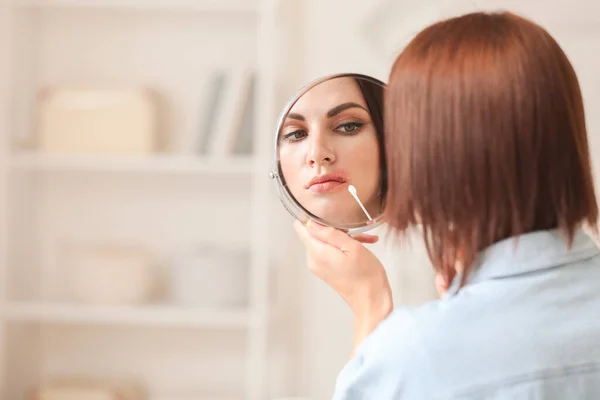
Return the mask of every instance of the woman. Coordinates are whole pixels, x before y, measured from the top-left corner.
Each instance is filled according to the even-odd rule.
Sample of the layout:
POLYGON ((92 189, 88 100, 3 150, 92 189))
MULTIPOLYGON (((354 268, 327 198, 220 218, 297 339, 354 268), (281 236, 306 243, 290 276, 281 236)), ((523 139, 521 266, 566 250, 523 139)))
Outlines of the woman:
POLYGON ((391 229, 400 236, 412 227, 419 227, 444 292, 444 298, 416 308, 400 307, 392 311, 390 288, 381 264, 362 244, 339 231, 313 224, 294 224, 306 246, 311 270, 336 290, 352 308, 355 318, 355 345, 353 357, 339 375, 334 399, 600 399, 600 250, 582 230, 586 226, 595 232, 598 212, 591 171, 583 104, 576 74, 559 45, 544 29, 529 21, 509 13, 475 13, 439 22, 420 32, 397 58, 391 71, 385 102, 385 134, 389 180, 386 217, 391 229))
POLYGON ((324 81, 311 88, 299 98, 290 110, 279 132, 279 158, 283 177, 288 188, 297 201, 309 212, 337 226, 353 227, 362 225, 369 219, 348 192, 348 185, 353 184, 370 215, 374 217, 381 215, 383 207, 382 199, 385 191, 384 159, 383 136, 383 87, 366 80, 345 76, 324 81))

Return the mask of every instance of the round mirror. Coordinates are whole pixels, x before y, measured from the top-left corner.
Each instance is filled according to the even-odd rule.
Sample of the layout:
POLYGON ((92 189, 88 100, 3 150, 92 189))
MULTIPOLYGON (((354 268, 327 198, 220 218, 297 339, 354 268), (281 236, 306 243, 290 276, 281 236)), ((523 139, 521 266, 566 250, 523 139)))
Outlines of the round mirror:
POLYGON ((312 219, 322 224, 335 227, 350 233, 364 232, 377 226, 382 222, 387 183, 383 137, 383 99, 385 84, 375 78, 359 74, 338 74, 321 78, 306 85, 289 101, 280 116, 274 139, 273 169, 270 175, 275 180, 282 203, 293 216, 301 220, 312 219))

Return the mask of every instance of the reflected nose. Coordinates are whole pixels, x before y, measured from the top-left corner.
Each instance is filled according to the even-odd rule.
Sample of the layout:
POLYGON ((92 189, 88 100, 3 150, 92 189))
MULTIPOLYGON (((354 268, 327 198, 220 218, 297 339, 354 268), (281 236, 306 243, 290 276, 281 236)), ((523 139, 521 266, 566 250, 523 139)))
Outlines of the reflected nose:
POLYGON ((334 152, 327 140, 319 135, 313 135, 317 137, 312 141, 308 156, 308 163, 310 166, 331 164, 335 162, 335 157, 334 152))

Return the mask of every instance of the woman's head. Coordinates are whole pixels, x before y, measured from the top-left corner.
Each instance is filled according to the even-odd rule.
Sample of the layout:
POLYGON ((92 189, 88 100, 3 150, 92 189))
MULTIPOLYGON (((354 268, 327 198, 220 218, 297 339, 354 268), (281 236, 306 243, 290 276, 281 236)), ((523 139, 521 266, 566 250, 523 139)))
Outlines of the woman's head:
POLYGON ((278 142, 281 173, 290 192, 306 210, 332 224, 348 226, 363 224, 367 218, 348 191, 348 184, 354 185, 362 202, 373 217, 381 214, 382 192, 385 188, 385 179, 381 169, 384 165, 382 116, 383 98, 383 87, 365 79, 344 76, 324 81, 309 89, 293 104, 280 129, 278 142))
POLYGON ((555 40, 540 26, 510 13, 475 13, 439 22, 420 32, 398 57, 393 66, 386 95, 385 118, 389 184, 386 214, 389 225, 401 232, 412 225, 421 225, 432 262, 446 279, 451 279, 456 261, 469 269, 477 252, 501 239, 536 230, 560 228, 570 240, 579 224, 586 222, 595 228, 598 213, 592 178, 582 97, 574 69, 555 40))

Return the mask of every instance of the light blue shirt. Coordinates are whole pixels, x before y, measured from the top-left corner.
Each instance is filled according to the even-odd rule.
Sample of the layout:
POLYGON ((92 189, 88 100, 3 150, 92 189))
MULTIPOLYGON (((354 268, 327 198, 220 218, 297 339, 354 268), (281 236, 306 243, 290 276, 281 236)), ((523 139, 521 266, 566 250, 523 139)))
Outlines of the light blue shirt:
POLYGON ((430 399, 461 400, 538 399, 553 400, 600 399, 600 249, 582 230, 577 232, 570 252, 561 233, 555 230, 534 232, 521 236, 516 244, 514 237, 499 242, 482 252, 466 286, 457 292, 457 276, 445 298, 416 308, 399 307, 370 334, 359 346, 354 357, 338 375, 334 400, 421 400, 430 399))

